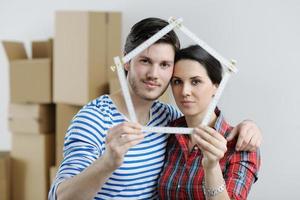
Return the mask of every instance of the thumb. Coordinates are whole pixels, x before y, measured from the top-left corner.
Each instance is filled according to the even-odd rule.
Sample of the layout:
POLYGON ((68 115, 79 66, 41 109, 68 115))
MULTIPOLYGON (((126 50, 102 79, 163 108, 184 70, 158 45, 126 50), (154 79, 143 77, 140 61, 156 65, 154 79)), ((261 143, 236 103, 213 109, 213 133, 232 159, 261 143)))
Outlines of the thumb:
POLYGON ((238 127, 237 126, 233 128, 226 139, 227 141, 231 141, 234 137, 235 138, 238 132, 238 127))

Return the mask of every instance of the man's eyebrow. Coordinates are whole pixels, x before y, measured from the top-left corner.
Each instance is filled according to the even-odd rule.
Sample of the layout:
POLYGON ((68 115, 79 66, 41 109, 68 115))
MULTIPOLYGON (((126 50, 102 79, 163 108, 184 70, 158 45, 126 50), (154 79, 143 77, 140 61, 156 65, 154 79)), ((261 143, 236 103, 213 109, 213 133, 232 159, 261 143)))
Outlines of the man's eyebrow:
POLYGON ((151 58, 147 56, 143 55, 141 55, 137 57, 147 59, 151 60, 151 58))

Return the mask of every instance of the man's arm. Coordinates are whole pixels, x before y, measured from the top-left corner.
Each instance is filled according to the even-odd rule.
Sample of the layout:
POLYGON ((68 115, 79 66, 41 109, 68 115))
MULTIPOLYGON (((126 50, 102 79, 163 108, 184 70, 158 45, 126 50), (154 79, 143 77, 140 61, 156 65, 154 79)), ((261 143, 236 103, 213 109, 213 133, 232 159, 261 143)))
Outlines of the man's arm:
POLYGON ((262 140, 262 135, 260 130, 256 124, 253 121, 249 120, 244 120, 233 129, 227 138, 227 141, 230 141, 237 136, 238 136, 237 142, 236 145, 236 150, 239 151, 250 151, 254 152, 255 151, 260 147, 262 140))
MULTIPOLYGON (((113 127, 107 132, 105 148, 106 148, 105 153, 88 167, 78 174, 64 181, 57 186, 56 196, 58 200, 70 199, 74 200, 89 199, 93 198, 111 175, 123 162, 124 155, 125 155, 129 148, 139 143, 145 137, 141 132, 141 126, 138 124, 126 122, 113 127)), ((69 163, 62 163, 67 165, 69 163)), ((72 160, 69 161, 72 163, 72 160)))

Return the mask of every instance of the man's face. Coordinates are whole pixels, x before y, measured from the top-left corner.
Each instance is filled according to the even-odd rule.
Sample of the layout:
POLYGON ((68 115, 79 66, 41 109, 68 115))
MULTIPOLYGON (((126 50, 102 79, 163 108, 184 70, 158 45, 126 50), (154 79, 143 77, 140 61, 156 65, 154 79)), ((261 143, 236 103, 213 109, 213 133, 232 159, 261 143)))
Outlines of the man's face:
POLYGON ((173 47, 169 44, 162 43, 158 43, 151 46, 139 54, 130 61, 130 63, 125 65, 125 67, 128 72, 127 78, 129 82, 129 89, 133 95, 142 99, 151 101, 155 100, 163 94, 166 89, 171 78, 173 72, 174 62, 175 53, 173 47))

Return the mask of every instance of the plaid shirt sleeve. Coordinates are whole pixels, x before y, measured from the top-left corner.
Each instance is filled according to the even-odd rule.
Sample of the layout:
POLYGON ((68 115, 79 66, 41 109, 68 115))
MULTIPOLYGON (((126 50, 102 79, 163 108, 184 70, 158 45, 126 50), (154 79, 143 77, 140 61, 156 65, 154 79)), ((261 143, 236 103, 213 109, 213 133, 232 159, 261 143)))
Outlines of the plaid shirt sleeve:
POLYGON ((260 153, 259 149, 255 152, 249 152, 243 151, 239 152, 235 151, 232 156, 229 162, 229 165, 226 171, 225 176, 226 183, 227 187, 227 191, 231 199, 242 200, 247 199, 247 197, 252 185, 257 179, 257 175, 260 165, 260 153))

